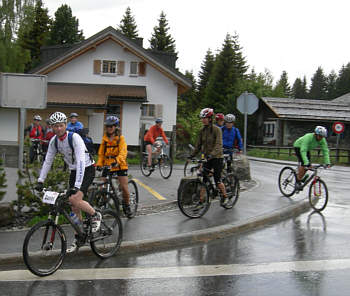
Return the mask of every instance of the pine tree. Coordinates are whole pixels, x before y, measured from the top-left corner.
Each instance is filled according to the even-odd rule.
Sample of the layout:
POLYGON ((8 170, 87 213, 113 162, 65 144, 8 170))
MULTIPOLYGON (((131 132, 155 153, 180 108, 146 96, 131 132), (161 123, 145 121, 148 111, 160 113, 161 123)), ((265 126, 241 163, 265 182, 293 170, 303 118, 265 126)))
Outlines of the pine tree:
POLYGON ((138 38, 138 32, 136 22, 133 15, 131 14, 131 10, 128 6, 117 30, 127 37, 131 39, 135 39, 138 38))
POLYGON ((221 112, 225 113, 234 112, 236 109, 235 99, 240 95, 241 91, 237 86, 245 77, 245 73, 247 69, 238 41, 237 36, 233 36, 227 34, 223 44, 222 49, 216 58, 212 72, 206 89, 203 106, 214 108, 215 112, 221 112))
POLYGON ((327 85, 326 84, 327 99, 330 100, 331 100, 337 97, 337 91, 336 86, 337 74, 334 72, 336 71, 331 71, 331 72, 327 77, 326 81, 327 85))
POLYGON ((326 88, 327 86, 326 77, 323 72, 323 68, 319 67, 311 79, 311 85, 309 93, 309 98, 312 99, 326 99, 327 95, 327 91, 326 88))
POLYGON ((336 89, 337 97, 340 96, 341 96, 350 92, 350 64, 349 62, 346 66, 342 66, 342 68, 340 69, 338 77, 336 81, 336 89))
POLYGON ((55 14, 55 18, 52 24, 50 32, 50 37, 49 44, 53 45, 66 44, 73 44, 84 40, 83 31, 79 29, 79 20, 72 15, 72 10, 68 5, 64 4, 56 10, 55 14))
POLYGON ((281 75, 280 79, 277 83, 275 88, 276 92, 278 92, 282 94, 281 97, 285 97, 287 98, 291 96, 291 88, 288 81, 288 75, 286 71, 283 71, 281 75))
POLYGON ((32 68, 38 65, 40 61, 40 52, 41 54, 40 48, 43 46, 48 44, 49 33, 49 29, 51 20, 48 14, 48 9, 43 8, 42 0, 36 0, 34 21, 32 27, 29 31, 24 33, 22 42, 21 47, 30 51, 31 58, 31 62, 26 64, 26 68, 25 71, 29 71, 32 68))
POLYGON ((209 79, 213 69, 215 61, 215 58, 213 54, 210 49, 208 49, 205 57, 203 62, 202 63, 200 71, 198 75, 199 80, 198 83, 198 89, 197 100, 200 104, 201 101, 204 97, 206 88, 208 84, 209 79))
POLYGON ((182 94, 178 97, 178 105, 177 112, 178 116, 182 118, 186 118, 188 116, 198 108, 197 99, 197 87, 195 78, 193 74, 193 72, 185 71, 185 76, 190 80, 192 85, 191 89, 186 92, 182 94))
POLYGON ((155 50, 173 53, 176 53, 175 41, 168 32, 169 30, 168 21, 166 20, 166 16, 163 11, 162 11, 158 20, 158 26, 154 27, 154 33, 153 31, 150 41, 149 39, 150 45, 150 49, 155 50))

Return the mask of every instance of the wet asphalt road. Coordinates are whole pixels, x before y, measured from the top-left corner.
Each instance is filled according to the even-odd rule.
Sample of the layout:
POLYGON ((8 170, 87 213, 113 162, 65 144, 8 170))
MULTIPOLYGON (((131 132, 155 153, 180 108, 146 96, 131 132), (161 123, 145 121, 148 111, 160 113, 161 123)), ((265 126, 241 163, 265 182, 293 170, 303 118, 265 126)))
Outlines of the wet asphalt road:
MULTIPOLYGON (((350 241, 350 201, 348 197, 348 170, 342 171, 335 168, 324 173, 323 178, 327 183, 330 194, 330 201, 323 215, 309 212, 300 216, 257 231, 234 236, 209 243, 165 252, 149 253, 140 253, 132 255, 120 255, 102 262, 94 257, 82 258, 78 256, 65 263, 64 269, 57 272, 52 279, 46 278, 41 281, 2 281, 0 272, 0 287, 1 295, 208 295, 349 295, 350 257, 349 245, 350 241)), ((276 194, 276 181, 281 165, 251 162, 252 174, 266 191, 276 194)), ((16 270, 19 275, 24 268, 21 264, 17 266, 1 266, 0 270, 16 270)))

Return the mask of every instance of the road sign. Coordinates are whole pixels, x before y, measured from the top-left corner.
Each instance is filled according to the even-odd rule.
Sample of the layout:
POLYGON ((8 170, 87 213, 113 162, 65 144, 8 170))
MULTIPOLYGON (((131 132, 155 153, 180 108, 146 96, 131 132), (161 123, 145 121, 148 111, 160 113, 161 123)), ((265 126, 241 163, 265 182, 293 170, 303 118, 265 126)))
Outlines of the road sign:
POLYGON ((344 132, 345 127, 343 123, 341 122, 334 122, 334 124, 332 126, 333 132, 337 134, 340 134, 344 132))
POLYGON ((254 113, 258 108, 259 104, 259 99, 252 93, 243 92, 238 98, 237 101, 237 108, 241 113, 250 115, 254 113))

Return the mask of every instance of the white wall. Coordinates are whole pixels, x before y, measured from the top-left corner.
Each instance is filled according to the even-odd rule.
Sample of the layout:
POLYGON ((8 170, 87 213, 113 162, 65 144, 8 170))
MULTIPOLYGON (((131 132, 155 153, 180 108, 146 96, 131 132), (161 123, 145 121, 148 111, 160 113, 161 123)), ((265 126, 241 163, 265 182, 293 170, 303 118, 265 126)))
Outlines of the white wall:
POLYGON ((141 103, 125 102, 123 104, 122 127, 122 133, 124 136, 128 145, 139 145, 139 138, 140 122, 141 108, 140 110, 141 103))
POLYGON ((18 143, 19 119, 18 121, 19 116, 19 112, 18 109, 2 108, 0 108, 0 141, 2 144, 6 144, 6 142, 13 142, 18 143))
MULTIPOLYGON (((146 75, 138 77, 129 77, 129 62, 134 61, 142 61, 131 53, 122 49, 119 45, 112 41, 108 41, 96 47, 96 50, 92 50, 76 58, 53 71, 48 74, 48 82, 74 83, 97 84, 132 85, 146 86, 148 104, 163 104, 163 126, 164 130, 172 130, 172 126, 176 124, 177 96, 177 85, 170 79, 149 64, 146 67, 146 75), (93 74, 93 60, 120 60, 125 61, 124 75, 108 76, 93 74)), ((141 114, 139 108, 128 106, 124 103, 123 112, 127 112, 128 121, 125 126, 123 125, 123 132, 130 140, 128 144, 133 145, 138 145, 138 130, 137 135, 133 135, 136 131, 136 125, 138 128, 141 114), (134 122, 131 126, 129 122, 134 122)), ((122 117, 125 118, 125 113, 122 117)))

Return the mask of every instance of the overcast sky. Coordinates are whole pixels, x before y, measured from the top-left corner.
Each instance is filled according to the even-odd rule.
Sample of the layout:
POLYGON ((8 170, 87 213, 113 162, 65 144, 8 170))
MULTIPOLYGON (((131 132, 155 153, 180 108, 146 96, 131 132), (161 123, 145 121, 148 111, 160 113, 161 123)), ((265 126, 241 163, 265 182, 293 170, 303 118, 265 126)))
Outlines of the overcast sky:
POLYGON ((236 32, 239 36, 239 41, 249 66, 259 72, 263 72, 266 68, 272 73, 275 82, 279 79, 283 70, 287 71, 290 84, 298 77, 306 76, 308 83, 320 65, 328 75, 332 69, 338 72, 341 66, 350 62, 350 49, 349 26, 350 1, 342 0, 220 0, 213 1, 199 0, 179 0, 175 1, 159 0, 43 0, 45 7, 49 9, 49 13, 53 18, 55 10, 63 4, 69 5, 72 9, 73 15, 77 17, 86 38, 111 25, 116 28, 129 5, 136 21, 140 37, 144 37, 144 48, 149 46, 148 40, 153 32, 153 27, 157 25, 160 12, 164 11, 170 27, 170 33, 175 40, 179 58, 176 64, 183 73, 188 70, 197 75, 206 53, 209 48, 214 52, 220 49, 227 33, 232 35, 236 32))

